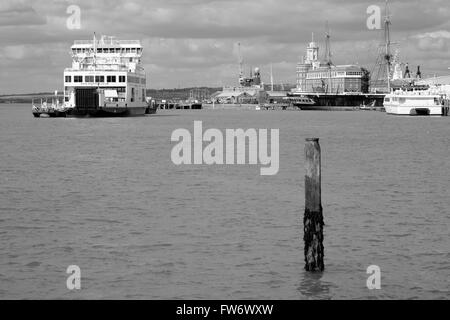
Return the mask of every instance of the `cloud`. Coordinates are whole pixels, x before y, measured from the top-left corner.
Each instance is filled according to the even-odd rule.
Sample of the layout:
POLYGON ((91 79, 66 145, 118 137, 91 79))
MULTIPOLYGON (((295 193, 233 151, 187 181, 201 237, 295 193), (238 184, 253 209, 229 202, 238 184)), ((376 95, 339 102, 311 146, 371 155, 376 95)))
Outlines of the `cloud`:
POLYGON ((0 26, 7 26, 30 25, 41 25, 46 23, 46 19, 38 14, 31 6, 24 1, 3 0, 0 4, 0 26))
POLYGON ((450 32, 446 30, 436 30, 438 31, 429 32, 416 35, 411 38, 417 39, 417 48, 422 51, 430 52, 434 51, 435 52, 448 52, 450 45, 450 32))
MULTIPOLYGON (((150 87, 169 87, 201 85, 235 84, 238 70, 237 61, 236 42, 241 42, 247 73, 251 66, 261 66, 264 79, 268 81, 268 68, 272 62, 276 78, 284 82, 295 82, 295 68, 314 32, 323 54, 324 47, 325 21, 329 22, 332 39, 333 61, 337 64, 358 63, 371 69, 375 62, 383 31, 368 31, 366 25, 367 7, 378 3, 382 7, 385 1, 361 0, 244 0, 98 0, 94 1, 80 0, 1 0, 0 5, 0 36, 2 40, 0 89, 8 91, 30 91, 47 90, 61 87, 62 70, 72 62, 68 50, 75 39, 90 39, 93 33, 114 35, 122 39, 140 39, 144 45, 144 62, 147 67, 150 87), (78 5, 81 10, 81 30, 70 30, 66 28, 66 21, 69 16, 65 11, 69 5, 78 5), (33 69, 29 76, 20 78, 12 75, 21 73, 33 69), (39 76, 39 72, 46 74, 45 78, 39 76)), ((428 70, 433 73, 446 72, 446 68, 440 70, 440 65, 449 65, 450 3, 446 0, 411 0, 407 1, 393 0, 390 6, 392 21, 392 38, 396 43, 401 55, 411 63, 423 64, 424 73, 428 70)))

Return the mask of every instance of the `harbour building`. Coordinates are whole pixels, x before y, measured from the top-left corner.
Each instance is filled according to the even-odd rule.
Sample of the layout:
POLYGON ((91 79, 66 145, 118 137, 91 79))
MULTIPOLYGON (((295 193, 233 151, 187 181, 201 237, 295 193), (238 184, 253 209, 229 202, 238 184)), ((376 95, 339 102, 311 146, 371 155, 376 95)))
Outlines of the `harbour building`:
POLYGON ((321 93, 334 94, 357 93, 368 92, 368 86, 364 81, 365 72, 362 68, 356 65, 334 65, 331 61, 331 55, 329 43, 329 35, 327 35, 327 48, 324 61, 319 59, 319 45, 314 41, 314 36, 307 48, 306 53, 306 57, 302 57, 302 61, 297 64, 297 84, 296 91, 303 93, 321 93))

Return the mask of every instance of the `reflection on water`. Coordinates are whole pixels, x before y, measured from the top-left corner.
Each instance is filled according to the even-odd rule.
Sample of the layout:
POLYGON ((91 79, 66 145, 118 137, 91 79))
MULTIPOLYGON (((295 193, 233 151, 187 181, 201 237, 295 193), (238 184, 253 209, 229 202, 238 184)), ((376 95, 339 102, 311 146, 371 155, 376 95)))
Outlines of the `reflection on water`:
POLYGON ((300 285, 298 289, 302 294, 304 296, 308 299, 331 299, 332 297, 330 294, 330 289, 332 286, 332 284, 322 280, 324 273, 322 272, 304 272, 300 285))

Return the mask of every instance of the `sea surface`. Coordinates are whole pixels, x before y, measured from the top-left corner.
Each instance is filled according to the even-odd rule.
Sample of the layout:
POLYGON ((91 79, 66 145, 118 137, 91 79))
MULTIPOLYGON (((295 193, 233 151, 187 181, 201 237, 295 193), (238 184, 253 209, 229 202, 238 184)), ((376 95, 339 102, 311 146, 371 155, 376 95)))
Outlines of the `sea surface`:
POLYGON ((70 118, 34 119, 29 105, 0 105, 0 299, 389 299, 450 299, 450 117, 398 117, 379 112, 358 111, 350 112, 205 110, 201 111, 161 110, 155 115, 133 118, 77 119, 70 118), (276 176, 260 176, 260 166, 240 165, 195 165, 175 166, 171 160, 171 134, 175 129, 185 128, 193 132, 194 120, 203 121, 203 129, 271 128, 280 130, 280 170, 276 176), (325 225, 325 273, 308 274, 303 270, 304 144, 307 137, 319 137, 322 150, 322 191, 325 225), (81 290, 67 290, 67 267, 75 264, 81 268, 81 290), (368 290, 366 268, 375 264, 381 268, 381 290, 368 290))

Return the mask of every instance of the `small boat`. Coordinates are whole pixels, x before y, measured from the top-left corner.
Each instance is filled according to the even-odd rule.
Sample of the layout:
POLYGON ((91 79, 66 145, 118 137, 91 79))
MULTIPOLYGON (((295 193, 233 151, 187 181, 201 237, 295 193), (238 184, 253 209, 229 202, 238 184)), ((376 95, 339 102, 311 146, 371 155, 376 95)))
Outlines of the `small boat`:
POLYGON ((377 109, 375 107, 376 102, 375 100, 370 103, 371 104, 365 105, 364 103, 360 105, 359 109, 362 110, 373 110, 377 109))
POLYGON ((67 108, 63 105, 60 104, 58 100, 54 101, 53 99, 52 104, 48 105, 47 101, 42 102, 42 100, 40 105, 36 105, 33 100, 32 105, 32 113, 34 117, 39 118, 47 118, 52 117, 50 118, 59 117, 66 117, 67 115, 67 108))
POLYGON ((305 107, 310 107, 316 105, 316 102, 312 99, 307 97, 301 96, 297 97, 289 97, 287 98, 294 107, 297 107, 303 110, 302 108, 305 107))

